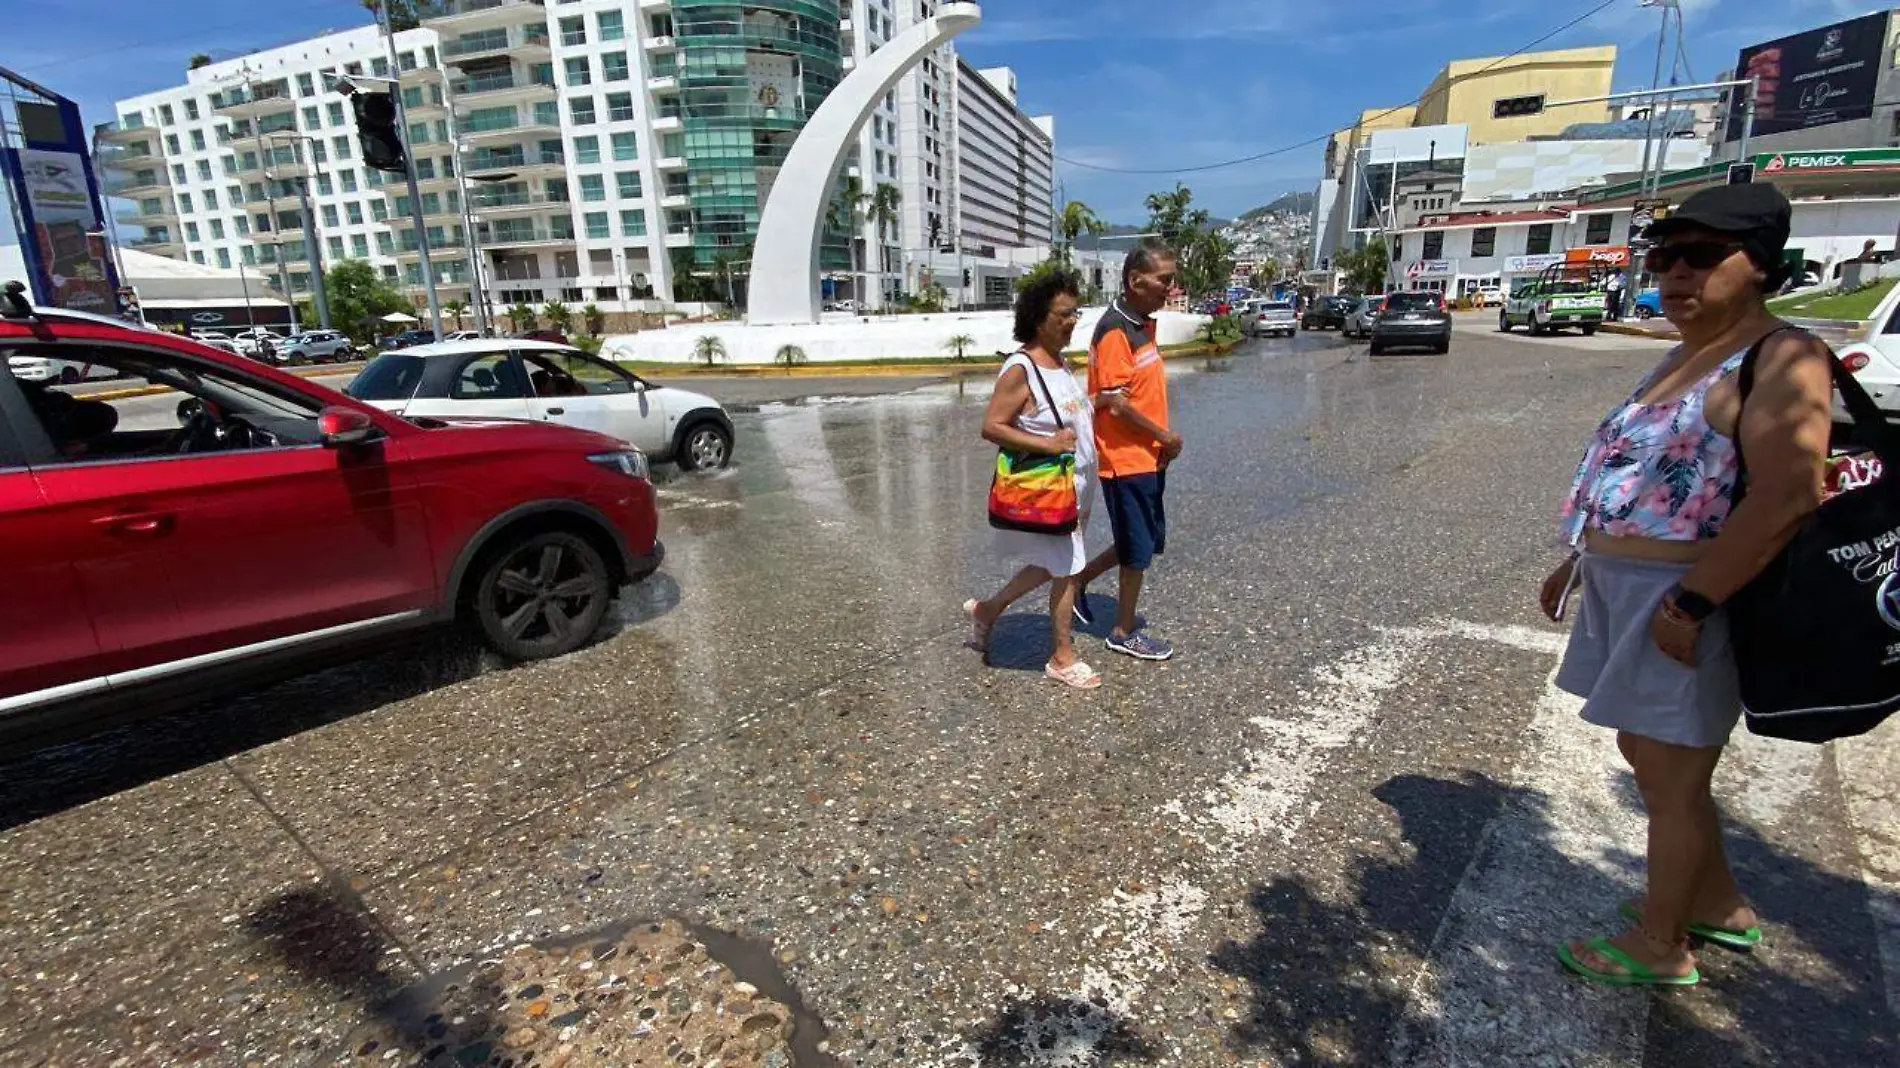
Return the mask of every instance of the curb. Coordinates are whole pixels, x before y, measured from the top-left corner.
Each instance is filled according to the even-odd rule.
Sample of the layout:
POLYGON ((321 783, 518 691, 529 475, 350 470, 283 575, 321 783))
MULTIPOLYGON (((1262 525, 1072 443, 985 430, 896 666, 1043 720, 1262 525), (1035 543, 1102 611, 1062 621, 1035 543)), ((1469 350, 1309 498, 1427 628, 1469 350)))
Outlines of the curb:
MULTIPOLYGON (((835 378, 903 376, 926 377, 954 377, 995 373, 1003 363, 991 357, 955 363, 934 360, 911 362, 866 361, 861 364, 828 364, 816 366, 746 365, 733 366, 621 364, 636 373, 657 378, 730 377, 735 378, 822 377, 835 378)), ((1237 341, 1213 345, 1203 342, 1185 343, 1162 350, 1163 359, 1170 359, 1229 354, 1242 343, 1237 341)), ((1086 353, 1067 353, 1064 357, 1072 367, 1083 367, 1086 362, 1086 353)))
POLYGON ((1599 332, 1628 336, 1645 338, 1653 340, 1680 341, 1679 332, 1673 329, 1663 330, 1651 330, 1619 322, 1607 322, 1599 324, 1599 332))

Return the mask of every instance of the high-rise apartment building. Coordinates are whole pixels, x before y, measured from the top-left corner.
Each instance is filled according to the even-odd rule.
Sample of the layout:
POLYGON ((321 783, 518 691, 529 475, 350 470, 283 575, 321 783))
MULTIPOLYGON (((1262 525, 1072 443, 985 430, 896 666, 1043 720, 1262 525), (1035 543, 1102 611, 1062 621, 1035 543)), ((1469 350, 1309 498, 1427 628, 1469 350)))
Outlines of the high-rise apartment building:
MULTIPOLYGON (((694 293, 720 298, 743 281, 761 211, 790 146, 811 114, 858 62, 937 9, 935 0, 438 0, 420 5, 421 27, 396 35, 408 135, 441 300, 472 300, 471 259, 492 308, 557 301, 618 311, 651 310, 694 293)), ((121 220, 144 228, 141 248, 206 263, 254 266, 299 295, 310 288, 310 251, 304 248, 297 182, 307 180, 322 259, 364 258, 423 304, 406 181, 361 165, 349 99, 331 87, 331 76, 389 77, 385 44, 374 27, 362 27, 191 70, 186 85, 119 102, 119 120, 100 130, 111 193, 134 206, 121 220)), ((864 195, 853 226, 843 210, 827 231, 821 266, 842 292, 876 307, 912 286, 904 271, 931 243, 991 248, 1048 242, 1052 167, 1049 121, 1025 119, 1013 106, 1013 75, 986 72, 967 127, 952 121, 967 71, 947 44, 906 75, 874 112, 845 171, 864 195), (958 150, 963 136, 982 139, 975 149, 958 150), (871 208, 883 185, 885 212, 871 208)))

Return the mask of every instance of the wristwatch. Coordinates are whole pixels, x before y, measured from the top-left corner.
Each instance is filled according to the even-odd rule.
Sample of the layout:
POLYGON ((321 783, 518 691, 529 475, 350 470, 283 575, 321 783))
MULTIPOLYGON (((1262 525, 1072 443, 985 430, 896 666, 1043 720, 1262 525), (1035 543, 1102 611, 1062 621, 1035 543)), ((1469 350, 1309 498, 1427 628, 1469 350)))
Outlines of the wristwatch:
POLYGON ((1707 597, 1686 589, 1679 583, 1671 587, 1666 598, 1681 614, 1696 623, 1703 623, 1715 613, 1719 606, 1707 597))

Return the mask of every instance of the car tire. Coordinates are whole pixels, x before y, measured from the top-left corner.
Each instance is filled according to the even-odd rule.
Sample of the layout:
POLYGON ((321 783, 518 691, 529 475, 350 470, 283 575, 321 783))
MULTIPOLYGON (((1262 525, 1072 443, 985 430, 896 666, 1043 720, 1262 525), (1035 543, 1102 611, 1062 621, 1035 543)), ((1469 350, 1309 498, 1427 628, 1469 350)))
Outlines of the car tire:
POLYGON ((1498 328, 1499 332, 1508 333, 1512 330, 1512 325, 1507 312, 1501 310, 1500 312, 1498 328))
POLYGON ((1441 355, 1445 355, 1449 353, 1451 346, 1450 339, 1447 337, 1436 344, 1434 350, 1435 354, 1441 355))
POLYGON ((69 366, 61 369, 58 380, 61 385, 73 385, 80 381, 80 372, 75 368, 69 366))
POLYGON ((1655 313, 1647 306, 1639 305, 1635 310, 1635 317, 1640 321, 1646 321, 1654 317, 1655 313))
POLYGON ((1597 324, 1587 324, 1580 327, 1581 332, 1583 336, 1588 337, 1594 336, 1598 330, 1597 324))
POLYGON ((1386 349, 1384 345, 1375 339, 1370 342, 1369 347, 1369 351, 1371 355, 1382 355, 1386 349))
POLYGON ((732 447, 732 435, 715 422, 703 421, 692 425, 681 435, 676 455, 678 466, 684 471, 690 471, 725 468, 730 462, 732 447))
POLYGON ((541 660, 574 651, 590 639, 601 623, 614 594, 611 571, 599 552, 584 537, 566 530, 543 531, 510 540, 489 556, 473 592, 473 616, 485 642, 504 658, 517 661, 541 660))

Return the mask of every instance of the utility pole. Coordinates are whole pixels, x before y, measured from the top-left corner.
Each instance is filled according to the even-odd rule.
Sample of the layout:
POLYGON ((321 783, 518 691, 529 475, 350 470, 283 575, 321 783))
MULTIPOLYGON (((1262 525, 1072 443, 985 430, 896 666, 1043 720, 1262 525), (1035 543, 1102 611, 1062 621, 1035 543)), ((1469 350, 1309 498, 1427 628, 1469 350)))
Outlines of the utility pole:
POLYGON ((378 0, 376 7, 377 22, 384 36, 391 78, 391 91, 397 126, 405 140, 405 174, 420 265, 420 274, 426 291, 432 329, 438 339, 443 335, 441 308, 436 286, 417 179, 413 145, 408 144, 408 127, 400 80, 402 73, 386 0, 378 0))
MULTIPOLYGON (((307 257, 312 269, 313 297, 321 328, 329 331, 333 326, 328 304, 322 256, 319 246, 314 212, 309 194, 309 178, 304 175, 297 175, 297 182, 303 234, 307 257)), ((271 139, 280 139, 285 136, 300 140, 311 146, 309 165, 312 173, 319 173, 316 155, 318 142, 314 138, 286 131, 282 134, 273 134, 271 139)))
MULTIPOLYGON (((1644 148, 1638 199, 1649 199, 1654 187, 1659 185, 1661 172, 1666 165, 1667 148, 1654 146, 1654 136, 1657 123, 1658 99, 1656 95, 1660 82, 1671 11, 1675 6, 1675 0, 1645 0, 1644 6, 1656 6, 1662 11, 1655 62, 1645 123, 1644 148)), ((1628 245, 1630 252, 1624 271, 1624 300, 1633 305, 1638 292, 1639 263, 1635 252, 1640 235, 1632 234, 1628 245)))
MULTIPOLYGON (((272 185, 275 180, 271 175, 269 148, 258 125, 258 119, 249 120, 264 179, 265 203, 273 234, 280 232, 275 205, 277 198, 272 185)), ((280 289, 288 305, 291 334, 298 333, 299 326, 295 296, 290 286, 287 269, 282 254, 282 245, 279 241, 275 258, 280 289)), ((248 65, 243 71, 243 82, 247 99, 255 99, 255 83, 248 65)))

